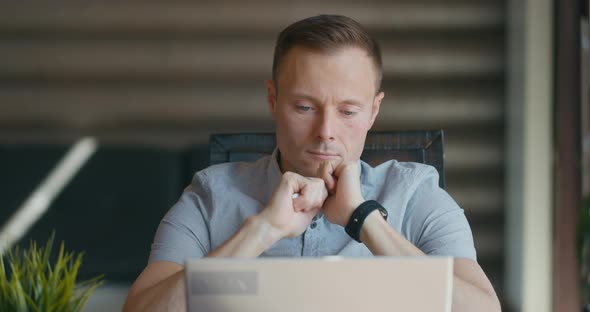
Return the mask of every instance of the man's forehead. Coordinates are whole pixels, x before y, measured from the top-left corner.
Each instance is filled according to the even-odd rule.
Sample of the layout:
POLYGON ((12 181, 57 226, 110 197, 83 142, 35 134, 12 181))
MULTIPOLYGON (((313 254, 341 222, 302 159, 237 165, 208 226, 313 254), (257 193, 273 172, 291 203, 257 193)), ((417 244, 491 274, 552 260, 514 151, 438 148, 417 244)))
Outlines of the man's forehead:
MULTIPOLYGON (((310 92, 306 90, 285 90, 285 96, 289 98, 304 100, 317 104, 323 103, 323 96, 322 92, 310 92)), ((367 98, 361 96, 357 93, 353 92, 343 92, 336 94, 332 94, 334 102, 338 104, 346 104, 358 106, 364 106, 367 98)))
POLYGON ((313 82, 307 80, 318 80, 325 81, 320 78, 328 78, 332 80, 338 79, 341 84, 348 77, 351 85, 358 86, 362 85, 366 83, 374 89, 378 75, 372 60, 364 50, 356 47, 345 47, 336 49, 332 51, 323 51, 301 46, 296 46, 289 51, 285 56, 279 69, 276 83, 280 86, 308 84, 313 82))
POLYGON ((279 72, 283 72, 288 71, 290 75, 304 73, 315 70, 338 70, 355 71, 373 75, 375 72, 371 60, 364 51, 354 48, 341 49, 334 52, 325 52, 303 48, 298 48, 287 54, 284 60, 279 72))
POLYGON ((295 46, 288 51, 283 60, 283 62, 291 62, 306 59, 320 59, 326 61, 341 59, 356 60, 368 64, 372 63, 370 56, 363 49, 353 46, 348 46, 325 50, 316 49, 303 46, 295 46))

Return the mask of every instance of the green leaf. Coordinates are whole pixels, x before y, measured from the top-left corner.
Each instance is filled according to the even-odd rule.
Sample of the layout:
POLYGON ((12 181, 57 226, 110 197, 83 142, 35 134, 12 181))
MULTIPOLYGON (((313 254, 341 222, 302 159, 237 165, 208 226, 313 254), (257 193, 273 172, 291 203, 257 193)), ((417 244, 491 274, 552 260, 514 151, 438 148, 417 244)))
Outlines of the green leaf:
POLYGON ((103 275, 84 281, 77 281, 78 272, 82 264, 83 253, 66 252, 65 243, 61 242, 58 254, 55 260, 51 261, 51 253, 56 233, 52 233, 44 247, 40 247, 33 240, 29 244, 29 248, 21 251, 19 246, 7 251, 0 259, 0 311, 65 312, 74 312, 82 310, 91 294, 99 287, 103 285, 103 275))

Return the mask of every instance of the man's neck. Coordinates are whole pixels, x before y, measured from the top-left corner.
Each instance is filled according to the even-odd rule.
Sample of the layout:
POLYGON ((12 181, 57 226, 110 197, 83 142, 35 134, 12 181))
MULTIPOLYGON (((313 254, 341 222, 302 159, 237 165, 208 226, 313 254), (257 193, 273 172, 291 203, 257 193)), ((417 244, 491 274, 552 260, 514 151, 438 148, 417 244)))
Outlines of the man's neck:
POLYGON ((277 149, 277 159, 276 159, 281 173, 284 173, 288 171, 296 173, 299 173, 294 167, 281 157, 281 153, 280 150, 277 149))

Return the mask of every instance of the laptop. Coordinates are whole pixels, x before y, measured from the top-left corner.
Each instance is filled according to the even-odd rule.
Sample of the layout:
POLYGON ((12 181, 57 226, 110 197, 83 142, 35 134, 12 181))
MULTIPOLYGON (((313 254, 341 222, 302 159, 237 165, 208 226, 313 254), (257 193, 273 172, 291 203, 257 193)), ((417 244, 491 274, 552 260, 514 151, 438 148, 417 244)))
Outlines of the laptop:
POLYGON ((260 258, 254 259, 206 258, 195 260, 188 260, 185 266, 188 312, 222 312, 245 311, 270 312, 303 312, 402 311, 450 312, 452 299, 453 259, 449 257, 391 257, 357 258, 326 257, 322 258, 260 258))

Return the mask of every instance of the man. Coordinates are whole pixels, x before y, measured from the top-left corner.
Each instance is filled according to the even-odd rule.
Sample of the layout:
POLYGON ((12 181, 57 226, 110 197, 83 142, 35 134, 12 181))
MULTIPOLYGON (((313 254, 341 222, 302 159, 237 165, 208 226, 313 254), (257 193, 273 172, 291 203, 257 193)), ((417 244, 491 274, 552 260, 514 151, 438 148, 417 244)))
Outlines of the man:
POLYGON ((125 311, 182 311, 186 309, 183 270, 184 259, 203 257, 314 256, 335 255, 368 256, 376 255, 399 256, 445 255, 454 257, 453 311, 500 311, 499 303, 492 286, 476 261, 471 231, 462 210, 438 184, 438 175, 433 168, 425 165, 390 161, 374 168, 359 160, 367 133, 377 117, 384 93, 379 91, 382 73, 381 55, 377 44, 356 21, 342 16, 322 15, 303 20, 291 25, 280 33, 275 50, 273 66, 273 79, 266 82, 268 104, 276 125, 277 148, 273 154, 254 163, 231 163, 213 166, 198 172, 177 203, 162 220, 156 235, 148 265, 130 289, 125 307, 125 311))

